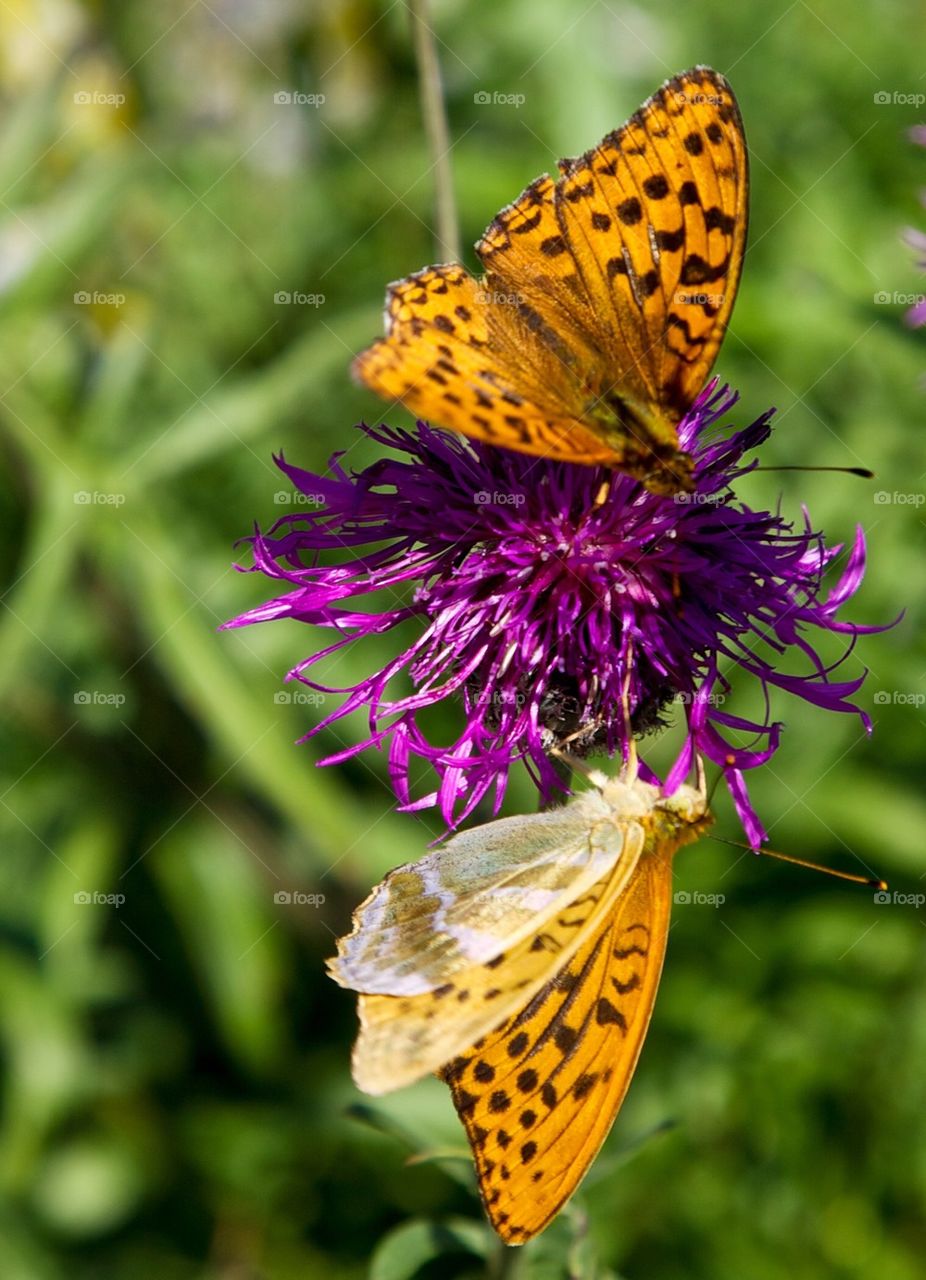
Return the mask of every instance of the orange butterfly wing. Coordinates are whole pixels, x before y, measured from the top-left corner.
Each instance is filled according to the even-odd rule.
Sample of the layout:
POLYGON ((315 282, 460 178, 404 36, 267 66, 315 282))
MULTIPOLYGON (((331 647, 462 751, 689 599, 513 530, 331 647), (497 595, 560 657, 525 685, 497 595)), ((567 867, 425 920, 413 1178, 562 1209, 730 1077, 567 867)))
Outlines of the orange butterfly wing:
POLYGON ((389 287, 386 336, 357 359, 353 369, 360 382, 428 419, 483 440, 537 455, 619 467, 661 492, 691 488, 691 460, 679 450, 675 426, 703 385, 712 367, 735 298, 747 230, 748 162, 740 115, 732 92, 723 77, 705 67, 671 79, 622 127, 581 158, 560 162, 561 178, 540 177, 495 218, 476 247, 487 274, 478 282, 461 267, 435 267, 389 287))
POLYGON ((577 946, 584 925, 599 911, 609 915, 608 898, 614 898, 624 877, 620 865, 633 857, 640 844, 631 834, 613 871, 586 889, 543 925, 543 929, 487 962, 469 966, 432 991, 405 997, 360 993, 358 1003, 361 1030, 352 1057, 353 1077, 359 1088, 374 1095, 408 1084, 441 1067, 451 1054, 523 1006, 551 972, 551 966, 564 966, 577 946))
POLYGON ((748 224, 748 155, 738 106, 729 85, 719 74, 702 67, 670 81, 620 129, 578 159, 560 162, 559 206, 563 230, 591 298, 601 334, 633 354, 633 362, 614 379, 614 389, 663 406, 678 421, 705 383, 721 343, 738 288, 748 224), (621 240, 617 254, 612 252, 615 231, 621 240))
POLYGON ((608 462, 613 452, 581 423, 563 415, 554 377, 546 379, 540 350, 526 326, 520 340, 516 337, 518 321, 510 315, 501 326, 505 336, 501 342, 496 314, 508 307, 507 301, 485 302, 492 295, 460 266, 432 266, 388 287, 386 310, 386 336, 357 358, 352 369, 359 380, 389 399, 397 399, 418 416, 491 443, 568 461, 579 451, 587 463, 608 462), (508 351, 510 342, 521 346, 524 358, 517 362, 508 351), (537 357, 533 366, 526 352, 537 357))
MULTIPOLYGON (((673 843, 644 853, 615 910, 573 956, 568 965, 531 1000, 527 1007, 446 1067, 443 1073, 473 1149, 481 1194, 493 1227, 508 1244, 521 1244, 542 1230, 575 1190, 606 1137, 626 1094, 647 1030, 662 969, 669 921, 673 843)), ((679 842, 694 838, 694 830, 681 834, 679 842)))

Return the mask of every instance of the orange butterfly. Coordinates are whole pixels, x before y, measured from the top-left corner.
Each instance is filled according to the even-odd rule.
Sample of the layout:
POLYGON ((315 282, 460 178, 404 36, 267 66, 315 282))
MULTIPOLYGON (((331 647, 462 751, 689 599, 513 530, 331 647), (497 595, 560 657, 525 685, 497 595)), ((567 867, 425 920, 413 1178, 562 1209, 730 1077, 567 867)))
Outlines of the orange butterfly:
POLYGON ((353 1055, 353 1079, 367 1093, 384 1094, 438 1070, 447 1081, 473 1150, 482 1197, 494 1229, 508 1244, 521 1244, 543 1229, 577 1187, 612 1125, 632 1077, 655 999, 667 939, 674 853, 711 826, 704 789, 682 786, 669 798, 637 778, 634 765, 619 780, 592 773, 595 786, 556 810, 495 821, 460 833, 422 859, 394 870, 355 913, 353 933, 340 941, 328 971, 340 985, 358 991, 361 1031, 353 1055))
POLYGON ((432 266, 388 287, 384 337, 355 359, 355 378, 387 399, 400 401, 418 416, 495 445, 559 460, 612 466, 640 480, 651 490, 669 494, 692 489, 690 457, 679 448, 677 425, 708 378, 735 300, 747 234, 748 159, 739 106, 723 75, 700 66, 668 80, 624 125, 583 156, 560 161, 558 180, 543 174, 493 220, 475 247, 486 273, 478 280, 458 264, 432 266))

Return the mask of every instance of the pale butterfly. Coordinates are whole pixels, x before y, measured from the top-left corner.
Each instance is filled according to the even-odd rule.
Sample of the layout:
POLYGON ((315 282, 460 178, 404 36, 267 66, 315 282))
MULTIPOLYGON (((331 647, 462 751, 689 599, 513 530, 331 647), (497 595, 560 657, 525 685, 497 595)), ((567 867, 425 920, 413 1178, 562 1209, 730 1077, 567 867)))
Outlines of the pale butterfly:
POLYGON ((381 1095, 438 1070, 449 1085, 472 1147, 483 1199, 493 1227, 507 1243, 520 1244, 543 1229, 574 1191, 607 1134, 627 1091, 648 1025, 661 972, 669 920, 673 854, 711 826, 704 787, 682 786, 669 798, 636 777, 635 763, 621 780, 591 773, 595 785, 556 810, 494 821, 456 835, 418 861, 394 869, 355 912, 353 932, 340 942, 329 973, 341 985, 359 992, 360 1032, 353 1055, 353 1075, 359 1089, 381 1095))

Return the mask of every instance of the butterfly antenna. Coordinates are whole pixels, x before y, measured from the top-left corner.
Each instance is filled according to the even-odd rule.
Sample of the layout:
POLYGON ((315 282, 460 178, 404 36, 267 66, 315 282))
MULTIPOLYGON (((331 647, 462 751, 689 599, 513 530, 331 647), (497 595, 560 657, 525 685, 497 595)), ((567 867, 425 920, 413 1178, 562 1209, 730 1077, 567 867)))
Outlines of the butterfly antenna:
POLYGON ((610 780, 605 773, 588 765, 586 761, 572 755, 561 747, 554 747, 550 753, 562 767, 561 776, 569 786, 571 773, 575 772, 600 789, 610 780))
MULTIPOLYGON (((712 806, 714 796, 718 786, 723 776, 723 773, 718 773, 711 785, 709 794, 707 800, 708 807, 712 806)), ((698 763, 701 776, 703 776, 703 760, 698 756, 698 763)))
POLYGON ((779 471, 824 472, 833 472, 856 476, 861 478, 870 479, 875 478, 875 472, 867 468, 819 465, 761 465, 752 469, 754 471, 772 472, 779 471))
POLYGON ((711 836, 719 842, 787 863, 823 873, 838 879, 862 885, 882 891, 888 888, 887 882, 881 879, 847 872, 778 851, 762 847, 757 849, 745 843, 717 836, 711 836))

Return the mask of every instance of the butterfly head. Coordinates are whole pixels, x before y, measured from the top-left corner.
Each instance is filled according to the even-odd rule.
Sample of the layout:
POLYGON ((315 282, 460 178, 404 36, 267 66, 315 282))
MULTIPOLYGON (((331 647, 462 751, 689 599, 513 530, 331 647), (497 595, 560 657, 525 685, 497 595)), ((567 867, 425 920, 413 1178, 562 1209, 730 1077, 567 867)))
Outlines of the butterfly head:
POLYGON ((654 805, 649 824, 656 845, 663 855, 672 854, 682 847, 696 840, 713 825, 714 819, 707 806, 707 797, 703 788, 694 788, 684 783, 669 797, 660 797, 654 805))
POLYGON ((707 797, 703 789, 684 784, 669 796, 661 796, 653 807, 680 825, 691 825, 714 821, 707 808, 707 797))
POLYGON ((607 780, 600 788, 603 799, 608 807, 623 818, 635 818, 654 833, 661 848, 675 849, 694 840, 714 823, 713 815, 708 810, 706 793, 703 786, 695 787, 684 784, 669 796, 665 796, 658 787, 637 778, 625 777, 607 780))

